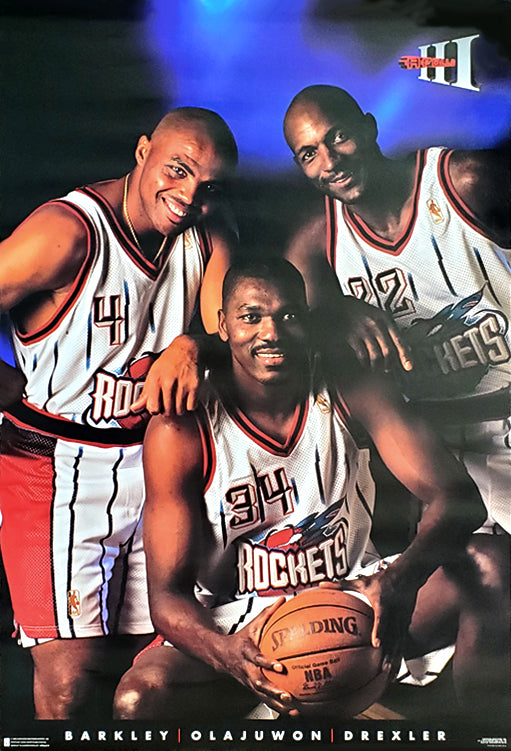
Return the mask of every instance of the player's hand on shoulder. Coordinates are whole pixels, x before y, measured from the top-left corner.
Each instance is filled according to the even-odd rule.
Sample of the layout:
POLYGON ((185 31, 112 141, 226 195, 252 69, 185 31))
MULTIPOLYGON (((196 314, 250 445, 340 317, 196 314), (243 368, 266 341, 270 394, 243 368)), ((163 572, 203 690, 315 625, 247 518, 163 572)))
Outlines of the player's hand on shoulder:
POLYGON ((340 306, 341 310, 342 324, 346 332, 345 338, 361 364, 374 370, 389 372, 396 368, 401 368, 408 372, 413 366, 412 355, 410 349, 389 315, 383 311, 351 296, 344 296, 340 306))
POLYGON ((230 637, 230 643, 228 653, 229 664, 225 667, 235 678, 256 693, 262 701, 280 714, 294 716, 299 714, 299 704, 288 692, 284 692, 272 683, 268 676, 271 672, 282 673, 284 669, 281 663, 270 658, 261 653, 258 646, 263 628, 265 624, 276 609, 281 605, 285 598, 281 597, 266 608, 248 624, 230 637))
POLYGON ((204 368, 200 361, 199 352, 199 345, 196 339, 187 335, 180 335, 167 347, 149 369, 142 392, 139 397, 131 406, 131 412, 136 413, 146 411, 153 415, 160 414, 170 415, 174 414, 181 415, 196 408, 198 403, 200 390, 204 375, 204 368))

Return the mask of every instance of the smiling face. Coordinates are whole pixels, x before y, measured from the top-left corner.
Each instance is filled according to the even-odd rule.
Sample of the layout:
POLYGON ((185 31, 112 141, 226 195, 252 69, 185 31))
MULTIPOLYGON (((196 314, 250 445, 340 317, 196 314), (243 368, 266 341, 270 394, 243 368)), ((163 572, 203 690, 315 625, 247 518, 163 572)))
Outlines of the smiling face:
POLYGON ((305 299, 288 289, 282 284, 259 278, 248 277, 239 279, 219 313, 219 332, 222 340, 228 342, 231 352, 234 376, 240 385, 251 388, 256 384, 273 385, 287 383, 299 373, 303 373, 308 361, 306 324, 307 314, 305 299))
POLYGON ((305 100, 293 105, 286 115, 285 128, 286 139, 293 152, 295 160, 305 174, 320 191, 347 204, 356 203, 366 190, 372 164, 380 154, 376 141, 376 127, 372 115, 343 111, 327 111, 314 102, 305 100))
POLYGON ((219 154, 205 126, 199 122, 177 120, 169 127, 155 132, 150 140, 144 135, 139 140, 136 153, 138 176, 138 207, 133 213, 132 219, 138 232, 155 230, 164 235, 176 235, 199 220, 211 210, 221 190, 221 183, 228 171, 226 162, 219 154))

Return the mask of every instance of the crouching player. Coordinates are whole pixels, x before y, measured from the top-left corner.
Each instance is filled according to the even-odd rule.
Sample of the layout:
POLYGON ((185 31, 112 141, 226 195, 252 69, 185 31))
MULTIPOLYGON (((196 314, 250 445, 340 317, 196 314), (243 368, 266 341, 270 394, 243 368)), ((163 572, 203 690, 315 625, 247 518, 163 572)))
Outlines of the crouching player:
MULTIPOLYGON (((152 417, 145 443, 144 462, 147 491, 144 526, 152 619, 161 640, 140 655, 118 685, 115 709, 118 719, 239 719, 261 702, 282 715, 300 715, 300 704, 290 695, 278 690, 260 669, 282 672, 282 665, 260 654, 257 644, 263 623, 283 599, 306 587, 352 577, 377 558, 370 542, 375 489, 368 467, 368 443, 371 439, 388 467, 426 506, 419 529, 409 547, 387 567, 348 583, 366 594, 375 609, 374 645, 381 641, 389 665, 397 653, 412 659, 455 644, 454 673, 461 702, 493 703, 508 679, 503 655, 507 641, 505 538, 472 534, 486 517, 477 489, 462 467, 422 425, 412 421, 389 385, 358 369, 348 358, 337 387, 313 383, 305 290, 301 275, 287 261, 233 265, 225 278, 219 322, 220 337, 228 346, 226 367, 211 370, 207 397, 196 414, 152 417)), ((424 683, 427 661, 412 662, 415 681, 424 683)))

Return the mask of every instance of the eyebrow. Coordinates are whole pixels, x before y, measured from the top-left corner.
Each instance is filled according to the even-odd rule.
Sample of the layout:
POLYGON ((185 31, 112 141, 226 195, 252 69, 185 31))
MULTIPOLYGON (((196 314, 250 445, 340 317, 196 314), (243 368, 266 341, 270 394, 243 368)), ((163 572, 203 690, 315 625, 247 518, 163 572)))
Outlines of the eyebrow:
MULTIPOLYGON (((188 161, 183 161, 179 156, 175 155, 170 157, 170 162, 176 163, 191 174, 193 176, 195 176, 195 173, 193 169, 190 165, 188 161)), ((189 160, 194 164, 195 164, 194 160, 189 160)), ((171 166, 168 163, 167 166, 171 166)))
POLYGON ((262 307, 258 305, 251 305, 246 303, 242 303, 237 309, 238 311, 259 312, 262 310, 262 307))
POLYGON ((300 155, 304 152, 310 149, 314 149, 318 146, 315 144, 306 144, 308 145, 304 145, 294 152, 296 157, 300 155))

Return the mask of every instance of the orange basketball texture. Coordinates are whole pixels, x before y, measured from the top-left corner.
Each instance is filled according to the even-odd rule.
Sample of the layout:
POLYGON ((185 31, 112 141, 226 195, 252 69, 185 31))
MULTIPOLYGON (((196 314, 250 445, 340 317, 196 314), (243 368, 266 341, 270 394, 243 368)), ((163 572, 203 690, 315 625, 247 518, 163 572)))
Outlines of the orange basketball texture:
POLYGON ((281 674, 271 671, 263 671, 266 677, 279 688, 290 693, 301 702, 307 713, 333 713, 339 718, 352 717, 365 709, 380 697, 387 685, 387 674, 381 671, 382 651, 371 646, 371 633, 373 622, 373 610, 366 602, 348 592, 327 588, 313 588, 302 592, 284 603, 270 618, 263 629, 260 641, 260 651, 271 659, 278 660, 285 668, 285 673, 281 674))

